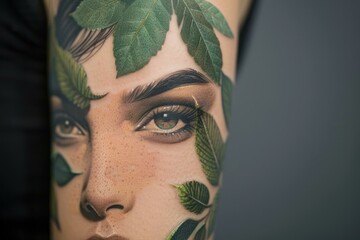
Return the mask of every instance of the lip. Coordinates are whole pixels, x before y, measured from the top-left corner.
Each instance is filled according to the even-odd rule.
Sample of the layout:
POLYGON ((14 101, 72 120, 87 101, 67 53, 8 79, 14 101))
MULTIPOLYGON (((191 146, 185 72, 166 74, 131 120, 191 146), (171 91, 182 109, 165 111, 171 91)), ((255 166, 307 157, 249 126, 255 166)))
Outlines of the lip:
POLYGON ((126 238, 122 237, 118 235, 114 235, 107 237, 103 237, 99 235, 95 234, 97 235, 94 235, 87 239, 88 240, 129 240, 126 238))

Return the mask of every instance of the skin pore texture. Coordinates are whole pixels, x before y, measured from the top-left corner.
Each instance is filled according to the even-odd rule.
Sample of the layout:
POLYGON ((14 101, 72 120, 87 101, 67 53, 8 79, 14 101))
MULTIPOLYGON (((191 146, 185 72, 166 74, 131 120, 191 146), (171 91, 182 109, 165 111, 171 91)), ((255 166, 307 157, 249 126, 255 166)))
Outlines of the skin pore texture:
MULTIPOLYGON (((199 0, 174 0, 171 5, 168 30, 159 50, 142 66, 131 72, 123 74, 118 60, 123 56, 115 55, 117 30, 115 26, 101 44, 85 58, 76 58, 71 50, 61 45, 61 40, 53 34, 58 26, 53 20, 62 0, 48 4, 51 33, 50 43, 52 50, 50 72, 53 72, 51 102, 53 114, 53 150, 52 161, 53 169, 51 215, 52 239, 108 239, 117 240, 214 239, 213 229, 218 192, 221 185, 222 165, 228 131, 226 115, 223 108, 230 97, 224 86, 226 81, 232 86, 235 76, 238 31, 249 5, 249 1, 209 1, 225 18, 233 34, 231 38, 214 29, 221 51, 222 63, 218 80, 209 73, 209 66, 198 62, 189 49, 189 44, 184 40, 176 13, 176 6, 203 2, 199 0)), ((81 26, 81 7, 77 7, 78 15, 72 14, 81 26)), ((142 0, 128 0, 124 2, 135 2, 128 9, 142 0)), ((122 23, 111 20, 117 26, 122 23)), ((97 0, 83 0, 91 3, 97 0)), ((111 0, 114 4, 121 0, 111 0)), ((85 11, 95 11, 93 7, 85 11)), ((161 1, 151 0, 155 4, 161 1)), ((77 38, 74 42, 82 41, 77 38)))

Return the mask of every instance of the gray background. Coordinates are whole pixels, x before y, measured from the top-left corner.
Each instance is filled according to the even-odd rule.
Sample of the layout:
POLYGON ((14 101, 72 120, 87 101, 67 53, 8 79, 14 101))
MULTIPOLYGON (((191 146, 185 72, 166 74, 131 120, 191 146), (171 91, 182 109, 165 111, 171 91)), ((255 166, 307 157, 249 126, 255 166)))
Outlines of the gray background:
POLYGON ((252 24, 249 40, 241 67, 237 86, 234 93, 233 116, 231 122, 231 129, 216 227, 216 239, 224 240, 239 239, 251 240, 275 239, 279 240, 300 239, 360 239, 360 78, 360 1, 319 0, 315 1, 289 0, 258 1, 252 24))

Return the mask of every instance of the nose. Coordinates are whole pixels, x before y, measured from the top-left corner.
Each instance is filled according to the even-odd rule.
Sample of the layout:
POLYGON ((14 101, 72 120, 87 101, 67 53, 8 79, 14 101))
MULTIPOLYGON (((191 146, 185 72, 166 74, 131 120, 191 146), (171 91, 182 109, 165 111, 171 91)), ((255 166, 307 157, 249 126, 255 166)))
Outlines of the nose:
POLYGON ((82 191, 80 205, 80 210, 82 215, 89 220, 94 221, 102 221, 111 211, 114 214, 123 215, 132 209, 134 198, 134 192, 132 188, 131 179, 129 172, 128 159, 125 160, 126 157, 118 153, 123 152, 127 150, 118 149, 122 147, 120 146, 114 147, 113 141, 109 140, 107 141, 102 138, 102 141, 94 141, 92 144, 92 149, 88 157, 89 165, 82 191))
POLYGON ((104 200, 105 205, 100 203, 100 204, 96 201, 89 200, 85 197, 81 199, 80 205, 80 209, 83 216, 92 221, 99 221, 104 220, 109 210, 113 209, 117 209, 123 212, 125 207, 121 204, 116 202, 117 201, 111 202, 108 203, 110 204, 106 204, 104 200))

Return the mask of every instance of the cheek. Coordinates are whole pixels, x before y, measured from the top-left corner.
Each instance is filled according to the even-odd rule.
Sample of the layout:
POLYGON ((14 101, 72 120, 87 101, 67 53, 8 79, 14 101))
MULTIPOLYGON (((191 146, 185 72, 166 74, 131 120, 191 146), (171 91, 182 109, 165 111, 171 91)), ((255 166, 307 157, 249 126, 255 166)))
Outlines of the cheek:
POLYGON ((156 144, 149 142, 143 142, 142 152, 138 155, 144 156, 143 167, 139 166, 144 172, 145 176, 147 171, 152 173, 151 182, 144 185, 136 194, 136 202, 132 211, 128 213, 127 220, 123 222, 126 230, 126 236, 130 236, 136 239, 165 239, 171 230, 181 222, 189 217, 189 213, 181 204, 174 185, 184 183, 188 181, 195 180, 202 182, 206 184, 207 180, 202 171, 200 162, 195 151, 193 138, 181 143, 173 144, 156 144), (142 232, 138 230, 139 219, 141 219, 142 232), (138 235, 133 235, 140 232, 146 237, 142 238, 138 235), (153 166, 150 169, 146 166, 153 166))
POLYGON ((194 142, 194 137, 183 142, 178 143, 174 144, 165 144, 153 145, 152 149, 156 149, 157 150, 152 152, 155 156, 157 163, 156 174, 159 180, 159 181, 173 185, 192 180, 196 180, 204 182, 206 181, 206 179, 202 172, 201 165, 200 161, 195 151, 194 142))
MULTIPOLYGON (((129 134, 127 137, 121 138, 117 136, 110 137, 102 150, 103 160, 96 163, 107 163, 98 165, 97 173, 89 172, 89 166, 92 160, 94 151, 93 146, 82 144, 62 149, 55 147, 55 151, 62 153, 75 171, 83 172, 83 174, 74 178, 69 184, 61 188, 56 187, 58 203, 59 218, 62 225, 61 239, 75 236, 79 239, 85 239, 84 234, 95 231, 96 224, 89 224, 82 216, 79 210, 80 196, 87 174, 102 174, 109 178, 120 182, 121 194, 133 194, 135 198, 133 209, 127 213, 127 217, 122 219, 116 226, 126 235, 135 239, 139 237, 132 234, 142 234, 153 239, 164 239, 171 229, 184 219, 188 217, 188 213, 180 203, 174 185, 194 180, 207 184, 207 180, 202 171, 201 164, 195 150, 193 137, 183 142, 174 144, 162 144, 150 142, 129 134), (74 224, 84 227, 82 231, 75 231, 74 224), (137 228, 139 221, 143 222, 141 230, 137 228)), ((92 166, 97 166, 94 161, 92 166)), ((113 190, 118 192, 118 188, 113 190)))
POLYGON ((65 147, 58 146, 57 144, 53 144, 52 149, 53 153, 60 153, 65 159, 70 166, 73 171, 76 172, 84 173, 86 170, 86 162, 88 161, 84 161, 84 159, 87 153, 87 151, 89 147, 86 139, 85 139, 75 144, 65 147))
POLYGON ((129 239, 166 239, 166 237, 176 224, 182 221, 188 214, 179 203, 176 193, 173 187, 168 184, 154 183, 147 186, 147 187, 138 192, 135 206, 133 210, 129 213, 120 230, 122 230, 129 239))
POLYGON ((79 231, 72 226, 80 226, 84 227, 84 230, 89 227, 84 221, 80 213, 79 208, 80 197, 81 181, 80 177, 74 180, 70 183, 64 187, 55 187, 56 192, 58 216, 60 224, 61 229, 59 232, 56 227, 54 233, 59 234, 59 238, 54 239, 72 239, 70 238, 79 239, 85 239, 87 231, 79 231))
POLYGON ((65 147, 60 147, 55 144, 53 146, 53 151, 61 154, 69 165, 73 172, 81 173, 81 174, 73 178, 69 183, 62 187, 57 186, 55 182, 52 182, 55 192, 57 205, 57 213, 61 228, 60 232, 54 224, 52 224, 52 232, 54 235, 54 239, 85 239, 88 231, 92 230, 87 228, 92 227, 86 223, 81 215, 79 208, 80 199, 86 168, 86 161, 84 161, 88 146, 84 141, 71 146, 65 147), (84 231, 78 231, 78 229, 72 226, 83 226, 84 231))

